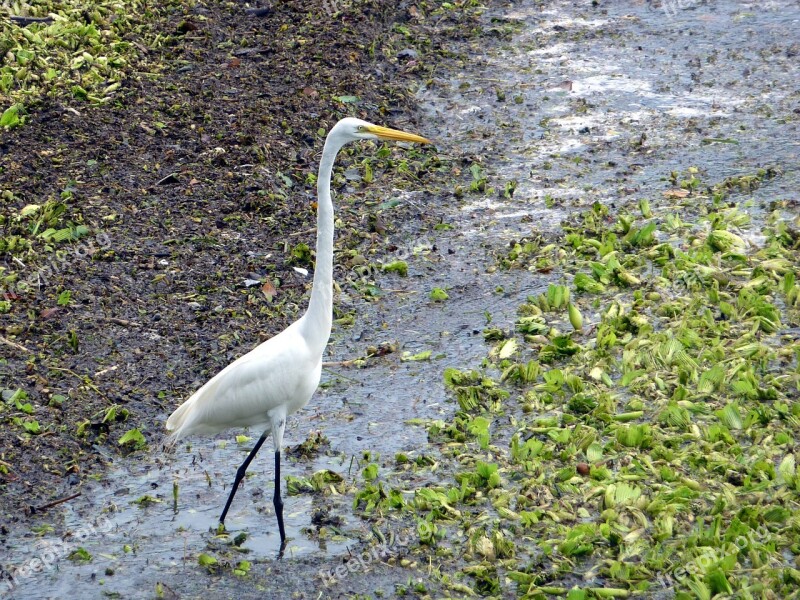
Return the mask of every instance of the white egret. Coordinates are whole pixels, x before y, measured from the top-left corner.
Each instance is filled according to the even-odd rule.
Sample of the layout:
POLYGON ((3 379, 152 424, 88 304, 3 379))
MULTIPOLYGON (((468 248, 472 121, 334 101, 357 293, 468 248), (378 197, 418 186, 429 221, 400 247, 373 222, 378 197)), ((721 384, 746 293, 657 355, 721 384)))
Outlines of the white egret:
POLYGON ((172 443, 191 434, 213 434, 234 427, 253 427, 263 432, 250 453, 238 469, 228 498, 219 520, 222 525, 239 485, 249 465, 271 431, 274 446, 275 468, 274 505, 279 528, 282 551, 286 539, 283 518, 283 504, 280 491, 280 457, 286 418, 307 404, 319 384, 322 365, 322 355, 330 336, 332 320, 332 285, 334 217, 330 186, 333 164, 340 149, 348 142, 371 139, 429 143, 427 139, 413 134, 374 125, 359 119, 345 117, 330 130, 324 145, 317 180, 318 207, 317 220, 316 261, 310 300, 306 313, 290 326, 229 365, 206 383, 172 413, 166 424, 172 443))

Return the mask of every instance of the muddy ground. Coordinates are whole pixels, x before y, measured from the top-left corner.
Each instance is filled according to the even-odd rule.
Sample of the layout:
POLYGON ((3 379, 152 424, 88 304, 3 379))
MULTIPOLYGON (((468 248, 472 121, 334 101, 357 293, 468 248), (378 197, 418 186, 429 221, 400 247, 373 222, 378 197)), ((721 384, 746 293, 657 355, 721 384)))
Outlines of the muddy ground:
MULTIPOLYGON (((353 114, 412 130, 420 128, 410 108, 420 62, 397 58, 409 43, 391 31, 395 23, 414 21, 407 12, 365 2, 327 22, 323 7, 281 2, 261 18, 247 14, 241 6, 209 3, 170 17, 169 26, 193 25, 184 35, 176 35, 161 59, 174 69, 153 81, 132 81, 115 106, 103 110, 46 102, 36 108, 26 127, 3 133, 4 186, 14 192, 13 202, 5 201, 5 212, 57 198, 69 188, 69 220, 92 228, 84 246, 58 264, 43 253, 26 259, 24 276, 43 271, 32 293, 11 295, 12 310, 3 317, 5 332, 19 347, 5 345, 4 386, 26 389, 46 434, 22 440, 5 427, 3 514, 11 521, 25 517, 25 508, 56 499, 118 452, 115 442, 121 433, 138 426, 151 446, 158 447, 161 416, 205 378, 240 353, 297 318, 308 283, 291 266, 310 267, 309 251, 292 253, 299 244, 314 245, 313 186, 308 184, 326 130, 338 117, 353 114), (257 286, 246 288, 247 278, 273 281, 279 291, 271 303, 257 286), (127 418, 102 422, 108 407, 127 409, 127 418), (55 300, 64 289, 72 292, 70 305, 61 308, 55 300), (53 393, 68 397, 57 407, 47 406, 53 393), (358 96, 352 107, 331 98, 342 96, 358 96), (77 424, 89 420, 84 437, 75 436, 77 424), (216 49, 235 39, 236 49, 216 49), (65 342, 74 333, 74 348, 65 342)), ((365 195, 339 174, 338 187, 351 193, 339 210, 341 247, 359 247, 363 253, 395 228, 391 219, 376 226, 382 194, 365 195)), ((412 157, 403 187, 441 166, 433 151, 412 157)), ((337 304, 338 317, 354 310, 350 304, 337 304)), ((355 161, 345 156, 340 162, 342 171, 355 161)), ((420 209, 406 206, 404 211, 420 217, 420 209)), ((376 180, 387 166, 376 164, 376 180)), ((438 25, 437 34, 456 24, 438 25)))
MULTIPOLYGON (((428 6, 396 7, 392 3, 356 2, 332 9, 328 4, 281 2, 255 15, 241 5, 208 2, 174 11, 161 24, 170 42, 151 59, 164 65, 163 77, 131 76, 113 106, 96 108, 74 102, 44 100, 33 108, 26 126, 2 133, 3 187, 14 194, 2 202, 5 215, 70 194, 62 223, 86 224, 92 232, 58 261, 41 245, 21 263, 6 255, 8 270, 36 284, 25 293, 10 285, 11 310, 2 316, 4 332, 2 379, 6 401, 16 389, 24 389, 42 433, 29 436, 10 424, 15 414, 6 410, 2 432, 2 535, 44 524, 63 534, 62 507, 32 515, 30 509, 84 491, 86 483, 97 480, 133 449, 117 444, 122 435, 137 428, 143 435, 150 461, 159 459, 164 417, 203 381, 239 355, 301 315, 310 278, 299 275, 292 267, 310 268, 314 234, 314 187, 307 177, 315 171, 325 131, 341 116, 353 115, 412 131, 421 129, 412 92, 441 59, 448 41, 482 33, 470 9, 427 18, 428 6), (278 293, 268 300, 260 285, 247 287, 247 279, 272 282, 278 293), (72 295, 69 304, 61 307, 56 300, 66 290, 72 295)), ((406 156, 398 148, 372 165, 376 184, 367 192, 358 170, 364 147, 341 153, 335 184, 344 201, 338 203, 338 281, 343 290, 335 314, 348 320, 366 301, 360 291, 373 281, 368 269, 361 275, 351 269, 365 259, 347 261, 375 250, 385 255, 393 234, 404 220, 436 223, 436 209, 447 195, 429 198, 424 207, 400 195, 401 188, 419 188, 433 172, 449 170, 431 149, 406 156), (381 217, 381 202, 398 197, 391 217, 381 217), (397 174, 395 159, 407 159, 405 174, 397 174)), ((353 337, 352 328, 344 327, 336 335, 353 337)))
MULTIPOLYGON (((157 58, 166 68, 160 77, 131 77, 117 103, 101 108, 44 100, 24 127, 2 133, 3 187, 14 193, 2 206, 9 213, 67 195, 67 220, 92 228, 84 242, 92 257, 68 256, 28 293, 11 292, 11 310, 2 316, 6 345, 0 374, 7 404, 2 432, 2 540, 11 570, 48 551, 61 535, 71 551, 83 547, 93 558, 58 558, 54 570, 18 578, 12 597, 62 597, 78 589, 82 597, 351 597, 356 594, 468 595, 467 590, 430 577, 436 565, 411 550, 415 528, 407 519, 365 518, 351 510, 356 479, 369 462, 386 463, 402 450, 438 457, 424 429, 405 424, 408 419, 449 418, 455 409, 440 377, 445 367, 473 368, 488 352, 481 332, 489 322, 509 329, 519 304, 558 278, 556 273, 496 269, 509 244, 525 235, 556 241, 560 221, 596 201, 663 193, 671 173, 698 164, 715 180, 773 165, 784 174, 763 191, 762 205, 791 196, 797 185, 796 50, 788 33, 797 21, 796 7, 697 2, 673 13, 654 3, 518 3, 482 11, 468 3, 443 10, 436 6, 362 2, 340 5, 328 22, 329 4, 280 2, 258 17, 237 5, 197 4, 168 16, 163 27, 173 35, 157 58), (280 562, 271 505, 271 464, 257 461, 229 516, 228 528, 249 537, 234 546, 211 531, 235 469, 252 440, 193 440, 170 457, 161 454, 162 425, 169 412, 218 369, 300 316, 310 281, 293 268, 313 268, 308 250, 314 240, 313 174, 325 129, 347 114, 427 135, 437 143, 432 149, 352 147, 340 155, 335 181, 338 230, 336 320, 321 389, 310 406, 287 427, 287 445, 312 447, 289 457, 285 473, 302 478, 328 468, 355 483, 346 494, 289 496, 286 501, 289 550, 280 562), (18 387, 26 391, 33 413, 25 417, 9 398, 18 387), (380 540, 388 560, 351 561, 380 540), (380 269, 395 258, 409 262, 407 279, 380 269), (145 446, 118 443, 131 430, 140 430, 145 446), (29 510, 80 492, 81 496, 34 514, 29 510), (427 295, 436 286, 447 290, 449 301, 436 303, 427 295), (43 430, 34 435, 18 425, 32 416, 43 430), (219 565, 197 566, 200 554, 217 557, 219 565), (278 291, 270 300, 261 288, 268 279, 278 291), (330 572, 343 565, 351 569, 333 583, 330 572), (424 350, 433 360, 402 362, 424 350), (347 361, 370 355, 359 369, 347 361)), ((51 256, 41 243, 25 260, 23 276, 49 268, 51 256)), ((436 471, 405 479, 408 489, 436 482, 436 471)), ((656 590, 669 597, 669 581, 656 590)), ((8 269, 22 269, 9 255, 8 269)))

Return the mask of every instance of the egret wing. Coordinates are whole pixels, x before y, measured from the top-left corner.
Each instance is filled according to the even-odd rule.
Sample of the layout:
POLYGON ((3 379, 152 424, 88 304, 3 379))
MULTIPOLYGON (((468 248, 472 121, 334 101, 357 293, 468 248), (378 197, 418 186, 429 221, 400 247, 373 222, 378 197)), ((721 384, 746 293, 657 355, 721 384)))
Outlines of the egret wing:
POLYGON ((215 433, 231 427, 258 426, 266 427, 270 424, 275 409, 281 408, 286 415, 308 402, 318 384, 320 371, 316 364, 321 358, 312 356, 304 340, 290 328, 236 360, 207 382, 170 416, 166 425, 175 440, 194 433, 215 433))

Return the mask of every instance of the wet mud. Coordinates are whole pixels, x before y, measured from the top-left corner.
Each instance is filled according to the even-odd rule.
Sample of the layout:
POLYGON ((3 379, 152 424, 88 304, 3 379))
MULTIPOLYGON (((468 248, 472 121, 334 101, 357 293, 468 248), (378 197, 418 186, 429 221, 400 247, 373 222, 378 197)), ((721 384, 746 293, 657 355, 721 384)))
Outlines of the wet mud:
MULTIPOLYGON (((797 3, 694 2, 673 11, 669 2, 582 3, 553 1, 493 6, 481 19, 482 26, 502 33, 490 41, 445 41, 455 54, 422 83, 416 95, 416 131, 436 140, 438 151, 452 162, 451 182, 462 189, 427 191, 425 181, 404 196, 403 218, 383 240, 382 262, 401 259, 408 263, 408 277, 377 272, 378 297, 367 301, 346 287, 337 300, 356 309, 352 327, 335 326, 321 388, 306 408, 288 421, 286 445, 295 447, 319 430, 327 440, 310 458, 288 457, 284 474, 303 478, 323 469, 334 471, 355 487, 367 452, 373 460, 391 462, 396 452, 426 453, 427 432, 407 421, 451 415, 456 408, 441 379, 445 367, 469 369, 478 365, 488 350, 481 333, 489 320, 501 329, 513 327, 516 307, 529 295, 541 293, 558 274, 497 270, 496 258, 513 242, 527 236, 552 237, 565 218, 597 201, 613 205, 615 198, 660 196, 670 186, 670 173, 695 166, 716 181, 771 166, 782 173, 762 186, 763 206, 752 206, 755 219, 768 213, 770 201, 797 197, 799 144, 798 44, 790 42, 800 23, 797 3), (394 352, 366 359, 360 369, 346 363, 388 343, 394 352), (433 302, 428 295, 435 286, 447 290, 447 302, 433 302), (486 179, 482 188, 472 189, 474 164, 486 179), (429 361, 400 360, 424 351, 432 352, 429 361)), ((394 586, 421 574, 377 559, 331 584, 325 575, 368 547, 374 525, 352 513, 352 494, 319 497, 310 493, 285 497, 286 526, 290 541, 284 559, 275 561, 279 542, 271 504, 272 466, 266 454, 255 460, 226 520, 230 537, 215 537, 214 528, 235 470, 260 432, 247 432, 251 439, 237 444, 233 434, 181 444, 172 455, 162 455, 154 443, 149 452, 109 458, 109 467, 81 485, 82 496, 31 522, 5 526, 3 549, 5 564, 26 565, 47 551, 48 536, 30 529, 57 518, 58 530, 84 533, 82 539, 67 538, 71 551, 80 546, 93 557, 89 563, 60 556, 52 565, 19 579, 13 591, 0 590, 13 598, 114 597, 124 598, 179 597, 297 598, 342 597, 383 589, 392 598, 394 586), (247 577, 197 567, 197 553, 216 550, 244 531, 248 536, 234 552, 253 564, 247 577), (337 519, 322 539, 312 517, 317 509, 337 519)), ((386 521, 384 534, 406 535, 408 525, 386 521)), ((369 189, 376 196, 392 194, 377 181, 369 189)), ((400 544, 387 553, 399 559, 405 552, 400 544)))

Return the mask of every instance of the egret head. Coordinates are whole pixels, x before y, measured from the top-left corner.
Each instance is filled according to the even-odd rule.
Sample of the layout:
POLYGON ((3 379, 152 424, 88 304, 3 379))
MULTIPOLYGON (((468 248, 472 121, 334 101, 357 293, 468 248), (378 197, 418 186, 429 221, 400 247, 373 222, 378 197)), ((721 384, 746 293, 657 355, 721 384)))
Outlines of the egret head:
POLYGON ((360 119, 347 117, 338 122, 331 132, 344 142, 364 139, 379 140, 389 140, 422 143, 431 143, 429 140, 417 135, 376 125, 360 119))

